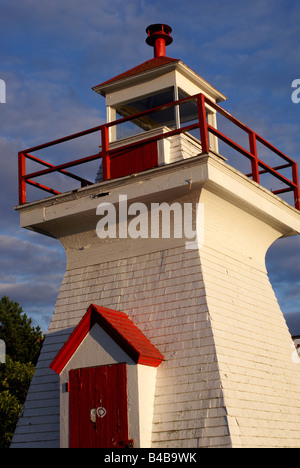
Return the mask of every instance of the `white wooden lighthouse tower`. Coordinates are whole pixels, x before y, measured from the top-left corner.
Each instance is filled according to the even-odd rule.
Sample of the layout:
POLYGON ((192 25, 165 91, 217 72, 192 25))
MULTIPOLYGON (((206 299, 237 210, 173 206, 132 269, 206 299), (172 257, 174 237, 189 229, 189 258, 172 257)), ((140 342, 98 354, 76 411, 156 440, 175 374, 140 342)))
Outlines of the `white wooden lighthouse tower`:
POLYGON ((57 238, 66 250, 67 268, 48 333, 11 447, 126 447, 179 448, 214 447, 300 447, 300 367, 293 362, 293 343, 267 275, 265 263, 266 252, 276 239, 300 233, 298 166, 291 159, 219 107, 225 96, 179 60, 167 57, 164 48, 172 42, 170 26, 158 24, 147 27, 147 43, 154 47, 154 58, 98 86, 93 89, 106 98, 108 124, 19 153, 20 204, 18 208, 23 227, 57 238), (34 158, 33 152, 89 133, 101 132, 101 147, 95 155, 57 166, 34 158), (82 183, 80 188, 66 192, 45 186, 40 177, 57 172, 82 183), (247 147, 240 146, 217 129, 217 114, 229 120, 245 133, 249 142, 247 147), (245 175, 226 162, 226 151, 219 155, 219 141, 237 150, 249 163, 249 174, 245 175), (70 172, 70 168, 96 159, 100 161, 96 182, 70 172), (257 149, 259 143, 285 161, 275 167, 264 163, 257 149), (26 201, 26 184, 51 193, 51 197, 33 202, 26 201), (260 177, 267 173, 283 184, 273 193, 260 184, 260 177), (28 158, 42 164, 42 171, 28 174, 24 166, 28 158), (294 194, 295 208, 277 196, 289 190, 294 194), (288 168, 292 177, 282 175, 288 168))

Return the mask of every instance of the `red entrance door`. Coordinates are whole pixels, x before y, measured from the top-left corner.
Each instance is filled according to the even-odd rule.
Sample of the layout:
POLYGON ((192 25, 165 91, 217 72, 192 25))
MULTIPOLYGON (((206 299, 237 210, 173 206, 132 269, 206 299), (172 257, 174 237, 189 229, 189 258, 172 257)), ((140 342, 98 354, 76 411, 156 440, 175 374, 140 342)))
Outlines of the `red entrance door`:
POLYGON ((69 373, 69 431, 70 437, 69 444, 70 448, 113 448, 126 447, 128 443, 127 389, 126 364, 116 364, 111 365, 71 370, 69 373))

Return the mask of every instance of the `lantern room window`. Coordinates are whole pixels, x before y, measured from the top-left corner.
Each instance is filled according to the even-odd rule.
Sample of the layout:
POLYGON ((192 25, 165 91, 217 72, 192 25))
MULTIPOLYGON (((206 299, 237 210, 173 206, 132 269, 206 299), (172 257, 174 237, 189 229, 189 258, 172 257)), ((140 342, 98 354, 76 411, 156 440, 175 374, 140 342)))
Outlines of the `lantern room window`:
MULTIPOLYGON (((196 101, 185 103, 181 105, 162 110, 137 118, 111 129, 110 140, 111 142, 132 136, 144 132, 164 127, 168 127, 169 129, 180 128, 181 123, 190 122, 198 118, 197 105, 196 101)), ((118 104, 117 106, 108 108, 108 122, 134 115, 150 109, 153 109, 162 105, 188 97, 189 95, 176 86, 171 86, 158 92, 144 95, 129 101, 118 104)))

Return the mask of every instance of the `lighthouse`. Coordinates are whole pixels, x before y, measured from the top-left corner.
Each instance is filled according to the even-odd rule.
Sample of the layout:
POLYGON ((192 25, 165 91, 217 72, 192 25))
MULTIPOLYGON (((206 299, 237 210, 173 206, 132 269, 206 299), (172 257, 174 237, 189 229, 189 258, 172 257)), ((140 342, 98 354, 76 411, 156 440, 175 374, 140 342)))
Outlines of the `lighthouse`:
POLYGON ((295 348, 267 274, 265 259, 269 247, 278 239, 300 234, 300 195, 297 163, 222 108, 225 96, 180 60, 165 55, 172 42, 171 26, 155 23, 146 29, 146 43, 155 50, 153 58, 93 88, 106 101, 107 123, 19 153, 19 210, 22 227, 59 240, 66 251, 67 266, 49 329, 13 440, 12 447, 77 448, 103 448, 300 447, 300 369, 293 359, 295 348), (62 160, 58 166, 39 157, 44 149, 92 134, 99 134, 100 148, 73 161, 62 160), (243 147, 217 127, 220 115, 244 133, 248 143, 243 147), (245 174, 229 163, 228 156, 232 147, 249 166, 245 174), (74 183, 72 190, 45 184, 50 174, 57 176, 57 185, 63 178, 74 183), (261 183, 266 174, 280 184, 271 191, 261 183), (47 197, 30 200, 26 191, 28 185, 47 197), (84 174, 84 165, 96 162, 97 168, 91 178, 84 174), (26 166, 28 159, 41 165, 39 171, 28 173, 26 166), (264 161, 261 146, 273 153, 276 162, 264 161), (289 192, 294 200, 289 204, 279 196, 289 192))

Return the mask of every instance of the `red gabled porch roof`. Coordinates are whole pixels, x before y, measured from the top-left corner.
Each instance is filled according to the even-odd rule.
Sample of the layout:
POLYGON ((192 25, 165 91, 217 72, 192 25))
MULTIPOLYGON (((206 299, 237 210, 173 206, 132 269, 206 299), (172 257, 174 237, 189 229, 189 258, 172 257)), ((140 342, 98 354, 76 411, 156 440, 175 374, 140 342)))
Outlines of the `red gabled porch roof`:
POLYGON ((91 328, 97 323, 136 363, 154 367, 158 367, 164 359, 163 355, 157 349, 130 319, 125 313, 92 304, 91 304, 86 313, 50 365, 50 368, 58 374, 62 371, 66 364, 75 353, 81 343, 88 333, 91 328))

